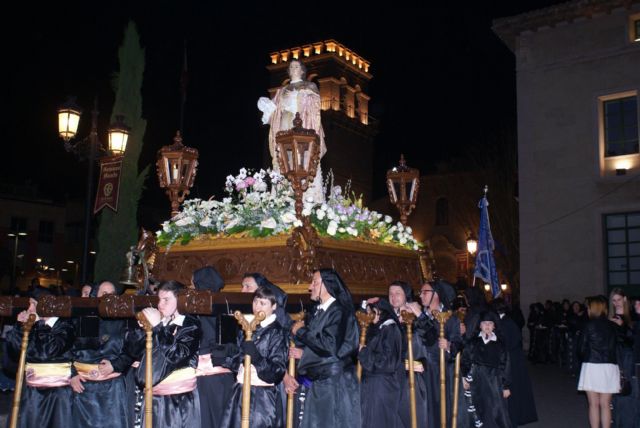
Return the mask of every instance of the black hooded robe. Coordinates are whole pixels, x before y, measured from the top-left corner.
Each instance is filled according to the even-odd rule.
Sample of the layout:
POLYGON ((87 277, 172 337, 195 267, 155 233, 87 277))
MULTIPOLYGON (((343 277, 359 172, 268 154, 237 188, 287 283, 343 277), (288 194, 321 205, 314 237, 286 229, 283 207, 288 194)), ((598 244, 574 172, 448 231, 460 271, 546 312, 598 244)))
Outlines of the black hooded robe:
MULTIPOLYGON (((68 428, 72 422, 71 403, 72 391, 70 386, 63 386, 47 388, 27 386, 27 373, 21 396, 20 403, 20 409, 17 426, 21 428, 39 427, 44 428, 68 428)), ((73 324, 67 320, 59 319, 51 326, 47 325, 43 319, 35 323, 30 333, 25 362, 35 364, 70 363, 72 359, 71 349, 73 345, 75 334, 73 324)), ((7 335, 7 350, 11 358, 17 361, 19 358, 23 333, 21 324, 17 323, 13 330, 9 331, 7 335)))
MULTIPOLYGON (((271 386, 251 386, 250 411, 249 419, 251 428, 280 428, 285 426, 285 416, 283 412, 282 393, 279 387, 287 367, 288 347, 285 332, 275 319, 265 327, 259 326, 253 334, 252 339, 260 356, 258 359, 253 358, 251 362, 256 371, 259 378, 266 383, 275 384, 271 386)), ((222 420, 221 426, 228 428, 241 428, 242 402, 243 383, 236 383, 234 387, 222 420)), ((240 352, 228 360, 227 365, 237 370, 243 362, 244 353, 240 352)), ((239 344, 245 339, 242 333, 239 339, 239 344)))
POLYGON ((507 400, 503 398, 503 389, 510 389, 510 373, 508 353, 504 343, 499 339, 495 341, 490 341, 485 344, 481 337, 476 336, 465 345, 461 366, 461 372, 464 377, 471 375, 472 379, 470 383, 472 401, 483 428, 512 428, 507 405, 507 400))
POLYGON ((362 368, 361 396, 362 414, 362 426, 369 428, 395 428, 400 426, 401 422, 398 417, 399 407, 401 395, 402 377, 404 377, 403 342, 400 329, 394 319, 389 319, 380 325, 374 325, 370 327, 375 331, 374 335, 358 355, 362 368))
MULTIPOLYGON (((153 328, 153 345, 152 360, 153 386, 157 385, 175 371, 184 368, 197 368, 198 352, 201 333, 199 320, 193 316, 185 315, 181 325, 170 323, 165 326, 161 323, 153 328)), ((189 392, 167 395, 153 395, 153 428, 200 428, 201 424, 198 389, 189 392)), ((143 389, 145 384, 146 358, 146 352, 142 352, 140 359, 140 365, 136 374, 138 386, 143 389)), ((144 416, 145 410, 143 404, 142 411, 142 426, 144 426, 144 416)), ((139 340, 144 343, 144 332, 139 340)))
POLYGON ((534 396, 528 370, 526 365, 522 342, 522 337, 520 329, 517 325, 508 315, 504 315, 498 323, 498 327, 499 334, 503 340, 509 356, 511 371, 511 395, 508 399, 508 405, 512 426, 524 425, 538 420, 534 396))
POLYGON ((305 428, 328 427, 361 427, 360 390, 355 371, 354 359, 359 343, 358 327, 353 311, 346 308, 336 300, 328 308, 312 317, 307 327, 300 328, 296 334, 296 339, 303 344, 303 354, 298 367, 299 373, 313 382, 306 393, 303 416, 299 427, 305 428))
MULTIPOLYGON (((208 428, 220 428, 225 409, 230 398, 235 380, 232 372, 215 374, 199 375, 197 379, 197 386, 200 403, 201 425, 208 428)), ((208 316, 202 315, 198 317, 201 324, 201 339, 198 357, 209 356, 214 369, 221 368, 227 358, 235 354, 236 350, 235 344, 220 345, 218 334, 218 318, 216 314, 208 316)), ((212 292, 218 292, 224 288, 224 281, 218 272, 213 267, 207 266, 193 272, 193 282, 196 289, 201 290, 208 290, 212 292)))
MULTIPOLYGON (((125 379, 122 375, 115 378, 102 381, 87 381, 83 383, 84 391, 80 393, 73 393, 72 406, 73 426, 80 428, 92 427, 99 428, 129 428, 131 424, 129 406, 134 405, 127 400, 125 379)), ((89 364, 97 364, 104 359, 110 360, 115 372, 125 374, 134 360, 124 349, 124 341, 126 330, 126 322, 122 320, 104 319, 99 319, 99 337, 90 337, 76 338, 73 349, 74 361, 89 364)))

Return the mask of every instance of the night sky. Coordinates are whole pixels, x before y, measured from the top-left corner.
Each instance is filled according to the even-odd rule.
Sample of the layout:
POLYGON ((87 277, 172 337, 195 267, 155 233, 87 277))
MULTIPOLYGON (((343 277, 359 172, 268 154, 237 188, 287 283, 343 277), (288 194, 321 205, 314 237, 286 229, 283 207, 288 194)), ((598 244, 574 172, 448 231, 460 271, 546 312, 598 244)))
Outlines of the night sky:
MULTIPOLYGON (((69 95, 76 95, 85 112, 81 120, 80 135, 87 135, 93 96, 100 96, 100 137, 104 141, 113 102, 110 80, 117 67, 117 52, 128 20, 135 20, 147 55, 143 91, 143 116, 148 120, 140 166, 155 162, 156 150, 170 143, 179 125, 179 81, 183 58, 183 44, 187 41, 189 80, 186 110, 184 143, 200 150, 200 165, 192 197, 221 196, 225 176, 243 167, 261 167, 266 134, 256 103, 258 97, 267 95, 269 52, 333 38, 371 62, 370 114, 381 122, 380 132, 375 142, 376 196, 384 195, 383 174, 403 151, 409 163, 425 172, 433 171, 438 163, 464 153, 470 146, 490 144, 501 132, 515 134, 515 64, 513 55, 491 30, 492 19, 517 14, 553 4, 558 0, 471 2, 466 7, 453 2, 416 9, 345 8, 343 3, 313 2, 313 6, 291 8, 290 4, 235 2, 236 6, 221 6, 216 2, 157 2, 105 3, 101 7, 63 2, 48 10, 25 1, 14 15, 5 15, 2 31, 6 83, 4 91, 5 129, 8 135, 4 142, 5 161, 0 169, 0 183, 35 183, 45 197, 60 201, 67 197, 83 197, 86 184, 86 166, 65 150, 57 135, 56 108, 69 95)), ((143 205, 169 210, 169 203, 158 187, 154 165, 143 196, 143 205)))

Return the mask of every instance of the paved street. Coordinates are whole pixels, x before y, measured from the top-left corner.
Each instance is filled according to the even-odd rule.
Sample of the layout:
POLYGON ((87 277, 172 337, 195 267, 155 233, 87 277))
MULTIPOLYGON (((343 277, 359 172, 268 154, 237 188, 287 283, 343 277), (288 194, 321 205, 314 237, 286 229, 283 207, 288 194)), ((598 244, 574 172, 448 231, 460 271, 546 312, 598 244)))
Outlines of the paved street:
POLYGON ((577 393, 577 378, 572 377, 556 365, 551 364, 543 365, 529 365, 529 373, 532 380, 539 419, 537 423, 526 425, 527 428, 559 428, 588 427, 587 401, 585 395, 577 393))
MULTIPOLYGON (((572 377, 555 365, 530 365, 529 369, 533 384, 539 419, 538 423, 526 425, 527 428, 563 428, 584 427, 588 426, 586 397, 576 392, 577 379, 572 377)), ((0 392, 0 427, 6 426, 6 418, 10 408, 12 397, 10 392, 0 392)))

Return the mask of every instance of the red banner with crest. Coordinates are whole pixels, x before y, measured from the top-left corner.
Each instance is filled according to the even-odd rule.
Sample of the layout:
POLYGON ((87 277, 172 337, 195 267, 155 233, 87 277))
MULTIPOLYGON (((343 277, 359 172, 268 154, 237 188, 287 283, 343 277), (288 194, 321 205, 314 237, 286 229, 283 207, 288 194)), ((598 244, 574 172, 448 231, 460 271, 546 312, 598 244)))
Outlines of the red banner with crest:
POLYGON ((119 188, 123 157, 119 156, 100 160, 100 171, 94 208, 94 214, 98 213, 102 208, 107 207, 111 208, 115 212, 117 212, 118 206, 119 188))

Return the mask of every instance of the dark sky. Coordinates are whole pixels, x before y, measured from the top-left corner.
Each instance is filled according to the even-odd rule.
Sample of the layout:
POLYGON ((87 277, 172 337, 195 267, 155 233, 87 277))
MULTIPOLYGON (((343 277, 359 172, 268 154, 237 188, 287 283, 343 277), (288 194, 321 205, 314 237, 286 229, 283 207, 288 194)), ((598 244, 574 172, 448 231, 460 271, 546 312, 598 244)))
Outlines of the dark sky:
MULTIPOLYGON (((147 55, 143 91, 143 109, 147 124, 141 165, 155 162, 155 153, 161 146, 169 144, 179 125, 179 83, 184 39, 188 46, 189 89, 185 117, 185 144, 200 149, 200 166, 193 195, 206 198, 213 194, 220 198, 225 176, 243 167, 261 167, 265 131, 255 104, 259 96, 267 96, 269 52, 333 38, 371 62, 370 114, 382 122, 375 144, 378 179, 402 151, 410 164, 427 173, 440 161, 459 155, 472 145, 489 144, 496 135, 515 130, 515 67, 513 55, 491 31, 492 18, 517 14, 558 2, 553 0, 515 1, 456 2, 420 8, 393 9, 344 7, 344 3, 313 2, 311 6, 291 9, 290 3, 227 2, 238 6, 220 6, 218 2, 97 2, 101 4, 57 2, 49 11, 26 1, 13 16, 6 15, 2 34, 5 72, 8 77, 4 91, 5 129, 4 153, 8 156, 0 169, 0 183, 22 183, 31 179, 48 198, 82 197, 86 184, 86 166, 66 151, 57 135, 55 109, 70 94, 75 94, 86 113, 81 120, 81 134, 86 136, 92 100, 96 94, 100 97, 101 137, 104 141, 114 95, 110 91, 111 74, 117 70, 117 51, 128 19, 135 20, 147 55)), ((168 202, 158 188, 154 166, 148 180, 142 203, 168 209, 168 202)), ((383 183, 378 183, 377 194, 384 192, 383 183)))

